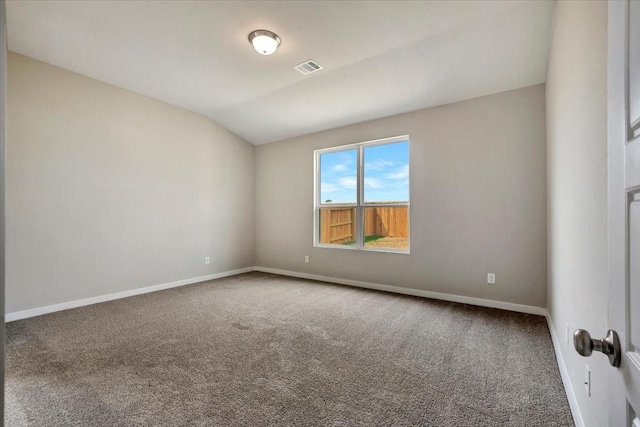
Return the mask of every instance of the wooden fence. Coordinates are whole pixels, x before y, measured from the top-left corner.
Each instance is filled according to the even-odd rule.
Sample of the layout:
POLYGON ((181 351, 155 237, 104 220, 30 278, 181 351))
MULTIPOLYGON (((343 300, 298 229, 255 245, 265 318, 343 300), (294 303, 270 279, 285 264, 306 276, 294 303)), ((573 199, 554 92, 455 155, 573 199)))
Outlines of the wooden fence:
MULTIPOLYGON (((364 209, 365 225, 365 236, 377 235, 379 236, 408 237, 408 207, 372 207, 364 209)), ((336 209, 326 208, 320 209, 320 243, 333 244, 342 244, 355 241, 356 237, 355 230, 356 217, 355 208, 340 208, 336 209)))
POLYGON ((332 209, 321 209, 320 226, 320 243, 339 244, 355 241, 355 208, 332 209))
POLYGON ((408 207, 377 207, 373 208, 365 208, 364 212, 365 214, 365 236, 377 235, 381 236, 404 237, 408 237, 408 207))

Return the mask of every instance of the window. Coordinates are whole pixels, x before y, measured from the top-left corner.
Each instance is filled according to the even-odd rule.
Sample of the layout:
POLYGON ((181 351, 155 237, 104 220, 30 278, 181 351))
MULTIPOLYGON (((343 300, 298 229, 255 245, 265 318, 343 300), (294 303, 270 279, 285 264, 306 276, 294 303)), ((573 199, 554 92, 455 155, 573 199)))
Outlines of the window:
POLYGON ((315 167, 316 172, 315 187, 314 237, 315 246, 324 247, 371 250, 409 253, 409 136, 401 136, 392 138, 315 151, 315 167))

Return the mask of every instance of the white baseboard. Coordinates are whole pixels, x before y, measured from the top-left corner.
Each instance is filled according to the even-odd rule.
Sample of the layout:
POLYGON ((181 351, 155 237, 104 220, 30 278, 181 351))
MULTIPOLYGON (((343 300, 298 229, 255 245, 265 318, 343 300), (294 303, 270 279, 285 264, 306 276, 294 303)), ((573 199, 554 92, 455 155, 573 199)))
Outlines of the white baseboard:
POLYGON ((10 313, 5 314, 5 322, 10 322, 50 313, 99 303, 128 297, 187 285, 206 281, 254 271, 254 266, 245 268, 234 270, 172 282, 124 291, 100 296, 82 299, 63 303, 10 313))
POLYGON ((570 380, 569 374, 560 349, 561 342, 558 338, 554 325, 549 313, 547 309, 545 317, 546 317, 551 336, 554 349, 564 387, 575 424, 578 427, 586 427, 580 411, 572 384, 570 380))
POLYGON ((491 300, 435 292, 366 282, 318 275, 256 266, 255 269, 257 271, 288 276, 327 282, 351 286, 384 291, 428 298, 461 303, 518 312, 545 316, 546 312, 546 308, 491 300))
POLYGON ((394 286, 326 276, 255 266, 234 270, 168 283, 109 294, 21 311, 5 314, 5 321, 9 322, 37 316, 45 314, 84 306, 147 293, 235 275, 253 271, 257 271, 345 285, 422 297, 500 309, 544 316, 547 312, 545 308, 484 299, 394 286))

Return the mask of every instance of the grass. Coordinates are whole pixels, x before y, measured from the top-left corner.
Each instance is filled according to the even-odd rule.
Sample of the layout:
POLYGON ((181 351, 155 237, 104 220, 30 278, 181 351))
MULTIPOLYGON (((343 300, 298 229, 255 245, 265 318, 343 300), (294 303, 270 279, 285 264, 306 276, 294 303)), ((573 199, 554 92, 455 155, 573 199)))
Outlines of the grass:
MULTIPOLYGON (((369 242, 372 242, 385 237, 386 236, 376 235, 372 235, 368 236, 365 236, 365 244, 369 242)), ((344 242, 343 245, 353 245, 357 242, 353 241, 348 241, 350 242, 344 242)))

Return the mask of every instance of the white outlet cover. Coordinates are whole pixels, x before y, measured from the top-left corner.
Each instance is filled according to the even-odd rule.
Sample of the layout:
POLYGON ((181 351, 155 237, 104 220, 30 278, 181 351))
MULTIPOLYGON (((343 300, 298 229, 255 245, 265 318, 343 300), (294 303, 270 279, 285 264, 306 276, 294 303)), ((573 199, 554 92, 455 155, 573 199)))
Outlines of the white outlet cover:
POLYGON ((487 276, 487 283, 490 284, 495 284, 496 282, 496 275, 493 273, 488 273, 487 276))

